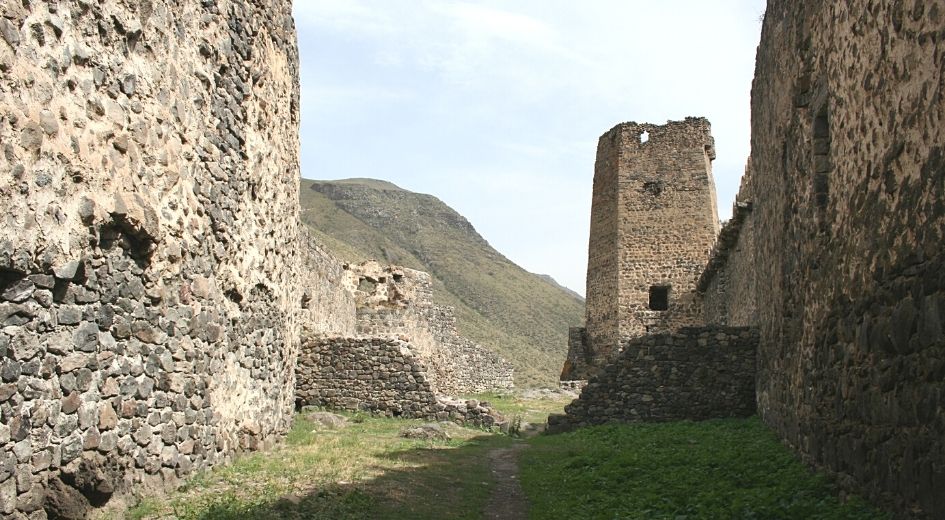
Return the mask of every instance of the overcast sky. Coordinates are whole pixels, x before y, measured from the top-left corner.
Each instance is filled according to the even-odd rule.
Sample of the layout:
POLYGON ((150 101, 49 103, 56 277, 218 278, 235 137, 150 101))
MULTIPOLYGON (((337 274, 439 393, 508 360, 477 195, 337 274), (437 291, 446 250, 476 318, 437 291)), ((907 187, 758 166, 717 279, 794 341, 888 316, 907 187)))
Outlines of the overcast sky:
POLYGON ((749 149, 749 97, 764 0, 667 0, 659 2, 630 0, 534 0, 465 2, 442 0, 295 0, 295 12, 301 56, 302 116, 302 177, 313 179, 368 177, 387 180, 412 191, 433 194, 464 215, 496 249, 529 271, 550 275, 572 289, 584 294, 593 168, 597 138, 620 121, 660 123, 700 115, 712 121, 718 156, 714 163, 721 219, 727 219, 749 149))

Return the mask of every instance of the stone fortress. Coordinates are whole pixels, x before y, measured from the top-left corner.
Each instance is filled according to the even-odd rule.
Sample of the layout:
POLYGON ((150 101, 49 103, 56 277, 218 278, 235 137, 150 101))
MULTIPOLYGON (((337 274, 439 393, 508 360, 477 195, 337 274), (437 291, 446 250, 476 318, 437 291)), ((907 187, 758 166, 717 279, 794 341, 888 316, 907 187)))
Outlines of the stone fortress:
MULTIPOLYGON (((299 82, 295 32, 289 0, 0 2, 0 383, 0 512, 4 517, 39 519, 96 507, 125 492, 148 493, 170 488, 194 472, 227 462, 237 451, 264 448, 286 431, 303 387, 312 401, 336 399, 388 413, 483 417, 481 406, 443 402, 436 395, 443 388, 507 383, 507 366, 459 339, 448 339, 470 363, 495 367, 485 375, 459 376, 462 364, 443 363, 423 342, 449 336, 450 321, 417 299, 401 307, 365 283, 350 291, 353 274, 305 238, 298 219, 299 82), (343 396, 323 381, 325 356, 364 392, 343 396), (387 332, 365 339, 356 333, 389 322, 387 332), (407 403, 386 392, 391 388, 417 396, 407 403)), ((613 300, 598 299, 569 369, 576 375, 596 374, 566 420, 591 422, 597 417, 654 418, 758 413, 802 458, 835 474, 841 484, 910 517, 945 517, 945 257, 941 245, 945 230, 945 70, 945 7, 925 0, 843 2, 768 0, 752 93, 752 154, 735 213, 712 249, 715 224, 709 163, 714 153, 704 120, 689 120, 665 127, 624 125, 608 136, 600 155, 600 170, 618 190, 595 190, 595 239, 600 288, 613 300), (649 255, 663 263, 659 278, 624 267, 649 255), (638 232, 619 219, 642 214, 664 223, 638 232), (621 407, 622 383, 653 377, 632 391, 633 406, 621 407), (662 249, 636 240, 659 231, 662 249), (672 217, 687 208, 686 224, 672 217)))
MULTIPOLYGON (((439 392, 510 387, 513 373, 506 363, 456 334, 449 310, 430 306, 421 273, 413 272, 419 297, 388 317, 400 319, 397 338, 374 326, 370 339, 357 335, 370 321, 370 305, 360 306, 349 285, 352 274, 302 232, 299 220, 299 90, 296 39, 290 1, 206 1, 2 2, 0 9, 0 205, 3 209, 0 241, 0 516, 11 518, 77 517, 123 493, 147 494, 173 488, 187 475, 229 461, 235 452, 267 447, 289 428, 297 402, 296 363, 317 339, 340 335, 396 350, 397 358, 362 352, 377 371, 353 398, 360 407, 390 413, 491 423, 491 411, 479 404, 444 400, 439 392), (387 381, 379 376, 396 366, 419 387, 393 401, 377 399, 387 381), (457 355, 436 353, 440 345, 457 355)), ((302 377, 300 389, 319 385, 302 377)), ((297 372, 307 377, 312 363, 297 372)))
POLYGON ((397 266, 383 266, 374 260, 357 265, 343 265, 342 288, 354 298, 354 324, 326 334, 306 334, 297 364, 295 393, 297 406, 314 405, 355 410, 365 410, 390 416, 421 417, 456 420, 489 426, 496 422, 496 414, 486 407, 445 397, 497 390, 507 390, 513 388, 513 367, 496 354, 457 334, 452 308, 433 305, 431 276, 427 273, 397 266))
POLYGON ((945 43, 945 8, 938 2, 837 2, 770 0, 766 11, 752 92, 752 150, 731 218, 715 237, 710 161, 714 153, 705 120, 693 118, 660 126, 623 123, 601 137, 595 169, 588 276, 586 329, 572 329, 563 379, 590 378, 581 396, 548 424, 557 430, 610 421, 690 419, 757 414, 807 462, 833 475, 839 484, 889 508, 904 518, 945 518, 945 254, 941 246, 945 230, 945 43))

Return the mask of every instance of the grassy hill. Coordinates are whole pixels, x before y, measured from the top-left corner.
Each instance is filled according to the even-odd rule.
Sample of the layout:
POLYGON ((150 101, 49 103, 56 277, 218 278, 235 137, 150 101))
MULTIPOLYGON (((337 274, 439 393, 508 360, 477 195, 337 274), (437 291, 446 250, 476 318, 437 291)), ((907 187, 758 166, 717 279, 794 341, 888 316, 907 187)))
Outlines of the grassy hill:
POLYGON ((584 302, 578 295, 558 285, 550 278, 530 273, 511 262, 488 244, 465 218, 435 197, 404 190, 388 182, 370 179, 351 179, 336 181, 314 181, 302 179, 300 197, 302 219, 336 256, 348 261, 359 261, 371 258, 429 272, 434 278, 434 298, 439 303, 455 307, 460 333, 497 352, 516 366, 516 386, 555 385, 567 351, 567 328, 583 323, 584 302))

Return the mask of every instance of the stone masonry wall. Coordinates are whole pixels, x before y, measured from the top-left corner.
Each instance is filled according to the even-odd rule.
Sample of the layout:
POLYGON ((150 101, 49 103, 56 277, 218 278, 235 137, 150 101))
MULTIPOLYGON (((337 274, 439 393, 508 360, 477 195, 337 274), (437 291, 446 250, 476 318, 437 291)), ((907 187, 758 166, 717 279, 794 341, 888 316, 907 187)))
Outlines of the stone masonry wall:
POLYGON ((356 305, 354 296, 344 285, 346 271, 342 263, 324 248, 311 233, 302 229, 298 244, 302 257, 302 271, 301 276, 304 281, 304 288, 301 301, 302 313, 302 327, 306 335, 317 334, 350 336, 355 334, 357 330, 356 305))
POLYGON ((453 421, 489 427, 502 417, 485 404, 474 401, 451 401, 441 398, 426 378, 427 366, 409 343, 393 338, 361 337, 357 338, 311 338, 303 341, 297 369, 299 375, 296 396, 298 406, 312 405, 343 409, 368 411, 385 415, 453 421))
POLYGON ((670 334, 649 335, 627 341, 619 354, 588 382, 578 399, 566 406, 564 415, 555 415, 549 418, 549 431, 554 432, 615 421, 622 422, 686 420, 699 420, 723 417, 743 417, 755 414, 755 362, 758 334, 750 328, 709 327, 705 328, 682 328, 670 334))
POLYGON ((709 261, 698 282, 697 289, 702 295, 705 322, 711 325, 734 326, 753 326, 757 323, 756 292, 757 283, 754 269, 755 255, 755 241, 752 217, 752 202, 746 199, 748 189, 744 188, 751 179, 750 166, 746 170, 742 180, 743 187, 733 207, 732 217, 721 230, 709 261))
POLYGON ((646 334, 671 331, 678 327, 700 325, 703 321, 702 301, 696 291, 696 282, 707 261, 719 228, 711 166, 715 153, 709 122, 703 118, 688 118, 683 121, 671 121, 661 125, 621 123, 600 137, 595 168, 587 286, 586 345, 575 345, 572 350, 582 350, 590 356, 586 363, 578 362, 578 353, 569 355, 571 369, 562 374, 563 379, 584 379, 611 356, 620 341, 646 334), (657 311, 651 308, 651 292, 656 286, 668 289, 668 307, 657 311), (641 137, 645 132, 649 139, 643 141, 641 137))
POLYGON ((175 484, 178 478, 227 460, 236 450, 256 448, 287 428, 291 417, 294 356, 298 345, 299 254, 294 246, 298 230, 298 61, 289 1, 208 1, 76 2, 0 2, 0 347, 0 515, 12 518, 43 518, 69 508, 76 515, 122 491, 142 492, 175 484))
POLYGON ((945 508, 945 249, 945 7, 940 1, 829 1, 770 0, 764 21, 752 93, 752 181, 749 187, 755 240, 756 304, 760 333, 758 407, 762 418, 807 459, 836 475, 842 485, 895 508, 901 516, 944 518, 945 508))
POLYGON ((358 306, 357 313, 357 333, 363 335, 375 335, 399 337, 410 342, 415 352, 424 360, 428 369, 427 376, 436 391, 448 394, 468 394, 500 389, 510 389, 513 385, 513 366, 493 352, 460 335, 456 328, 456 321, 452 308, 433 305, 431 277, 428 273, 394 266, 382 266, 376 262, 368 262, 357 266, 348 266, 346 287, 353 289, 358 306))

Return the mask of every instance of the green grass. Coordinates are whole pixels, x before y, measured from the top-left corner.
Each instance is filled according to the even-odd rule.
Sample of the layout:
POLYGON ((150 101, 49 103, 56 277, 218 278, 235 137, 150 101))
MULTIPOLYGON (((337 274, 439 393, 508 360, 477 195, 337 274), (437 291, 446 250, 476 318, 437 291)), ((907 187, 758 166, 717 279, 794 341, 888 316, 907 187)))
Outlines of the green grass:
POLYGON ((190 480, 182 490, 162 499, 148 499, 126 513, 125 517, 142 520, 172 517, 184 520, 289 519, 404 519, 427 518, 468 519, 479 518, 494 483, 487 464, 486 451, 516 442, 508 436, 492 435, 480 430, 449 427, 452 439, 447 441, 410 440, 399 437, 400 430, 424 421, 350 416, 355 420, 344 429, 335 431, 313 431, 314 426, 301 415, 297 417, 282 447, 272 452, 242 455, 232 464, 199 474, 190 480))
POLYGON ((429 272, 433 278, 434 298, 437 303, 455 307, 459 332, 480 344, 497 352, 515 366, 516 385, 520 387, 555 385, 566 355, 568 328, 583 323, 584 306, 582 300, 550 281, 520 268, 490 246, 464 218, 435 197, 402 190, 386 182, 367 179, 351 179, 343 181, 313 181, 302 179, 300 193, 301 217, 325 246, 341 259, 354 262, 371 258, 429 272), (334 186, 332 197, 311 188, 314 184, 334 186))
POLYGON ((564 406, 571 402, 574 398, 562 396, 552 399, 526 399, 511 393, 493 393, 484 393, 466 397, 466 398, 489 402, 495 409, 508 418, 520 417, 522 421, 535 425, 542 425, 546 423, 548 415, 554 413, 563 413, 564 406))
POLYGON ((531 519, 820 519, 888 519, 855 498, 843 504, 824 476, 810 473, 756 418, 742 420, 719 420, 696 423, 682 422, 654 424, 596 426, 564 434, 533 438, 522 457, 522 485, 531 500, 531 519))
MULTIPOLYGON (((596 426, 565 434, 533 437, 521 455, 521 482, 529 503, 529 519, 822 519, 889 519, 854 497, 843 503, 826 478, 808 471, 756 418, 742 420, 596 426)), ((120 518, 143 520, 174 518, 185 520, 289 519, 480 519, 494 486, 488 452, 524 441, 480 430, 450 427, 451 441, 406 440, 397 435, 402 429, 424 421, 351 416, 356 421, 343 430, 316 432, 303 415, 299 415, 283 446, 275 451, 241 456, 233 464, 197 475, 181 491, 166 497, 146 500, 120 518)), ((519 413, 536 419, 560 409, 563 400, 523 400, 510 395, 479 395, 507 414, 519 413)))

